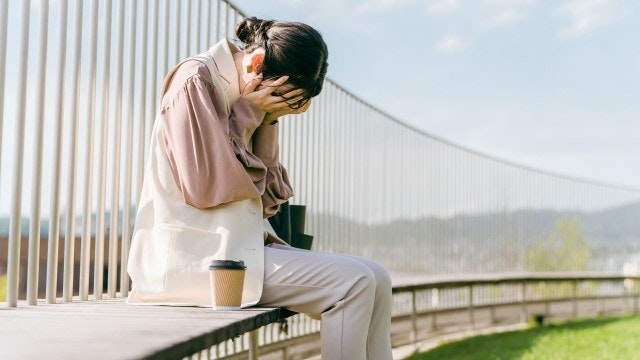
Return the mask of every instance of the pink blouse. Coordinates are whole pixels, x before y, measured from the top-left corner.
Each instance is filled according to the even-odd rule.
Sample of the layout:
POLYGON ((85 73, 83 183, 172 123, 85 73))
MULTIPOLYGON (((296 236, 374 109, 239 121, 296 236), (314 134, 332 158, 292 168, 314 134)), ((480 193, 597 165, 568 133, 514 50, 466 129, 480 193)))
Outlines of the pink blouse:
POLYGON ((229 202, 262 196, 264 218, 274 215, 278 211, 279 205, 294 194, 285 169, 279 161, 278 124, 263 125, 264 112, 241 97, 232 102, 230 114, 225 107, 224 94, 217 93, 207 66, 197 60, 189 60, 180 65, 162 99, 161 108, 161 132, 168 158, 175 180, 182 192, 185 202, 198 208, 206 208, 229 202))

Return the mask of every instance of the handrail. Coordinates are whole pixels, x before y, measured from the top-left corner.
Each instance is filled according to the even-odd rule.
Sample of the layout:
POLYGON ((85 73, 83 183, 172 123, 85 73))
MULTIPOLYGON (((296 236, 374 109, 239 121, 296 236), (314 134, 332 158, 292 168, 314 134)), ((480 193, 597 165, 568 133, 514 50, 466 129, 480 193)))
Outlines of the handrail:
POLYGON ((640 276, 634 275, 606 274, 596 273, 532 273, 528 274, 503 274, 481 275, 478 279, 478 275, 462 277, 456 276, 447 279, 426 281, 413 284, 409 283, 398 285, 393 287, 393 294, 433 288, 447 288, 479 285, 502 284, 530 282, 538 281, 543 282, 574 281, 586 281, 593 280, 604 281, 627 280, 633 280, 640 281, 640 276))
MULTIPOLYGON (((419 339, 418 316, 427 315, 431 317, 430 331, 435 332, 438 327, 437 320, 438 313, 463 311, 472 329, 477 327, 477 312, 481 309, 489 309, 490 327, 496 324, 495 312, 498 307, 518 306, 517 315, 512 319, 513 323, 524 323, 530 315, 527 308, 530 304, 545 304, 543 314, 537 313, 536 316, 542 318, 549 316, 549 304, 571 301, 570 319, 579 315, 579 301, 600 301, 623 298, 631 298, 635 299, 631 308, 623 309, 636 314, 640 311, 640 276, 632 276, 617 274, 579 272, 573 273, 498 274, 491 274, 437 279, 394 286, 393 291, 394 296, 410 294, 410 342, 415 344, 419 339), (463 300, 453 305, 449 303, 442 307, 432 305, 429 309, 418 309, 417 293, 429 292, 439 298, 439 291, 454 291, 463 292, 463 300), (512 293, 517 295, 505 297, 497 296, 497 299, 479 302, 476 298, 480 287, 511 286, 512 293), (541 292, 551 288, 556 283, 565 283, 570 282, 571 286, 547 295, 528 296, 528 289, 534 285, 540 287, 533 292, 541 292), (599 293, 603 282, 618 282, 620 292, 599 293), (596 284, 585 290, 586 295, 580 293, 579 285, 584 282, 600 283, 599 288, 596 284)), ((604 306, 598 303, 595 316, 604 312, 604 306)))
MULTIPOLYGON (((394 348, 417 343, 435 336, 473 329, 479 330, 498 326, 522 324, 530 317, 537 316, 567 319, 575 317, 625 312, 636 313, 640 312, 640 276, 629 276, 614 274, 581 272, 577 273, 512 274, 483 274, 472 276, 456 276, 433 279, 406 281, 401 284, 395 284, 392 289, 395 307, 392 319, 392 340, 394 348), (544 297, 529 295, 530 287, 544 285, 547 289, 557 282, 571 282, 572 286, 553 296, 544 297), (484 287, 503 286, 504 295, 488 301, 478 301, 484 287), (448 293, 460 297, 458 301, 433 304, 433 298, 446 298, 448 293), (582 282, 596 282, 587 294, 581 294, 577 285, 582 282), (598 293, 596 288, 605 286, 606 282, 615 282, 614 288, 607 292, 598 293), (510 315, 497 318, 496 311, 511 308, 510 315), (594 301, 599 304, 595 307, 586 306, 581 310, 580 303, 594 301), (620 299, 634 299, 633 304, 615 302, 620 299), (561 308, 565 303, 565 310, 553 310, 550 305, 561 308), (593 307, 596 312, 588 312, 593 307), (534 308, 540 304, 543 308, 534 308), (627 281, 635 281, 632 285, 627 281)), ((281 324, 271 324, 259 329, 257 336, 261 353, 267 354, 276 351, 283 351, 293 357, 292 350, 286 350, 305 341, 316 341, 319 334, 318 321, 298 314, 288 319, 288 334, 283 334, 281 324), (275 341, 266 340, 269 335, 275 341)), ((226 343, 218 344, 213 352, 221 355, 218 359, 243 359, 248 349, 247 341, 238 349, 226 343)))

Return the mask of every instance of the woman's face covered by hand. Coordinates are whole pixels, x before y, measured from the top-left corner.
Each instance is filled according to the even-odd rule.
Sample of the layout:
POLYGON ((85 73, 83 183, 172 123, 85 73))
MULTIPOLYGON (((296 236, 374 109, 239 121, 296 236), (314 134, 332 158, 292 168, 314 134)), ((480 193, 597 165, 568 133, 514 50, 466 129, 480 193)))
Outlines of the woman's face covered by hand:
POLYGON ((261 71, 261 67, 264 56, 264 50, 259 48, 248 54, 243 54, 241 69, 244 73, 242 77, 245 84, 243 87, 242 96, 267 113, 266 118, 273 120, 280 116, 291 114, 297 114, 305 112, 310 106, 310 99, 303 97, 304 89, 297 89, 292 83, 287 82, 288 76, 275 77, 264 79, 261 71))

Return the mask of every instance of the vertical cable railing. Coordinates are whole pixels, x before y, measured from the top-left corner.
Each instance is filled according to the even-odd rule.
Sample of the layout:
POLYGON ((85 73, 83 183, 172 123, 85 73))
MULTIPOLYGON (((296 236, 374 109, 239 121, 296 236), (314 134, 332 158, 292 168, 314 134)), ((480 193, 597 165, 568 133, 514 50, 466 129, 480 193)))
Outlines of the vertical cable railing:
POLYGON ((80 69, 81 43, 81 29, 83 21, 83 1, 75 1, 74 14, 73 41, 71 54, 72 60, 70 68, 70 81, 68 82, 70 89, 70 108, 69 117, 71 124, 70 138, 68 155, 69 157, 69 162, 67 170, 67 197, 65 218, 66 218, 64 257, 63 288, 63 300, 67 302, 71 301, 73 296, 74 273, 75 257, 75 242, 76 236, 75 232, 76 202, 76 183, 78 148, 77 150, 79 121, 78 112, 78 100, 80 81, 79 77, 80 69))
POLYGON ((103 290, 104 247, 105 233, 106 191, 106 181, 107 153, 109 130, 108 124, 110 116, 109 107, 110 100, 109 93, 110 89, 111 57, 111 34, 112 6, 111 2, 103 2, 104 19, 103 26, 104 32, 102 56, 103 61, 100 84, 103 86, 102 91, 101 111, 99 112, 101 128, 100 132, 101 136, 99 146, 98 169, 98 183, 97 190, 98 194, 94 252, 94 272, 93 276, 94 282, 94 296, 98 299, 102 298, 103 290))
POLYGON ((124 180, 124 190, 122 212, 122 223, 120 257, 120 275, 119 279, 120 287, 120 292, 122 296, 127 296, 129 288, 129 279, 126 266, 127 265, 129 250, 129 241, 131 234, 131 212, 132 192, 132 178, 133 148, 134 112, 135 76, 136 38, 136 11, 137 9, 136 2, 131 1, 129 9, 129 36, 128 77, 127 87, 129 95, 126 97, 127 101, 126 135, 125 143, 124 180))
MULTIPOLYGON (((126 271, 129 242, 143 178, 145 157, 159 98, 159 85, 167 71, 185 57, 202 51, 224 37, 232 37, 233 26, 245 15, 233 4, 222 0, 158 1, 58 0, 0 1, 0 175, 0 218, 10 225, 0 229, 0 246, 7 247, 7 259, 0 257, 0 277, 7 276, 6 303, 15 307, 19 297, 33 304, 46 293, 47 302, 97 299, 126 296, 130 286, 126 271), (47 241, 46 261, 39 249, 47 241), (22 208, 23 201, 32 203, 30 211, 22 208), (60 237, 64 239, 64 250, 59 254, 60 237), (63 280, 57 284, 59 270, 63 280)), ((640 217, 640 189, 621 187, 542 171, 481 154, 439 138, 401 122, 359 98, 330 80, 307 113, 295 118, 280 119, 281 157, 296 191, 291 203, 307 205, 307 232, 314 236, 314 249, 372 257, 387 266, 395 276, 533 271, 544 270, 525 261, 541 239, 551 238, 564 219, 575 219, 589 255, 585 270, 621 272, 622 265, 640 257, 640 231, 633 219, 640 217)), ((566 257, 573 265, 582 261, 577 252, 566 257)))
POLYGON ((30 222, 28 258, 27 291, 27 299, 29 304, 33 305, 37 304, 38 296, 38 288, 40 241, 41 186, 42 182, 43 135, 44 129, 44 103, 46 82, 45 63, 47 58, 48 32, 48 24, 49 8, 47 3, 43 3, 40 12, 40 16, 38 20, 39 28, 39 38, 35 79, 37 84, 40 84, 34 104, 35 110, 35 129, 33 141, 33 150, 32 171, 33 175, 31 191, 31 206, 30 219, 35 220, 30 222))
MULTIPOLYGON (((14 153, 14 164, 12 194, 10 223, 9 234, 8 255, 7 276, 8 275, 6 296, 8 305, 14 308, 17 304, 18 292, 18 280, 21 234, 21 213, 24 145, 25 121, 19 121, 16 126, 14 153)), ((23 1, 20 10, 20 39, 19 43, 24 44, 20 51, 20 59, 25 61, 18 61, 17 68, 18 79, 22 79, 26 78, 27 70, 27 65, 29 37, 30 5, 30 1, 23 1)), ((26 82, 19 82, 17 88, 17 103, 16 119, 24 119, 26 111, 26 82)))
MULTIPOLYGON (((143 68, 145 64, 150 63, 150 71, 152 75, 156 72, 158 60, 155 55, 149 59, 147 50, 148 40, 152 49, 150 53, 156 53, 158 45, 158 30, 157 28, 160 5, 158 1, 152 1, 151 17, 143 16, 142 18, 140 46, 141 51, 138 68, 143 68), (147 39, 150 36, 148 23, 149 17, 151 21, 151 39, 147 39)), ((145 145, 147 110, 147 88, 145 85, 147 81, 147 71, 140 71, 139 89, 140 93, 139 98, 138 111, 136 116, 138 129, 137 147, 136 151, 138 164, 144 164, 145 145)), ((137 182, 135 188, 135 194, 139 194, 142 188, 144 166, 138 166, 136 172, 137 182)), ((142 3, 141 14, 148 14, 149 1, 145 0, 142 3)))
MULTIPOLYGON (((114 135, 113 137, 114 149, 112 156, 111 189, 111 204, 109 236, 108 255, 108 265, 107 288, 109 297, 115 297, 117 282, 117 269, 119 237, 120 184, 121 154, 121 145, 122 105, 123 100, 122 96, 115 97, 115 106, 114 135)), ((115 93, 123 94, 123 64, 124 60, 123 53, 124 44, 125 10, 125 5, 124 0, 119 0, 117 4, 118 11, 116 25, 117 30, 115 61, 116 61, 115 82, 115 93)))
POLYGON ((8 11, 8 2, 3 0, 0 4, 0 172, 2 168, 2 154, 4 114, 4 104, 5 82, 6 51, 7 35, 8 11))
MULTIPOLYGON (((81 300, 87 300, 89 291, 89 282, 90 250, 92 218, 93 182, 94 147, 93 146, 95 135, 95 103, 96 81, 95 83, 96 71, 95 66, 97 59, 97 42, 93 41, 89 43, 88 80, 89 89, 88 90, 89 101, 84 118, 87 123, 85 148, 87 152, 84 165, 84 172, 85 176, 84 189, 83 223, 80 254, 79 295, 81 300)), ((97 37, 98 14, 98 0, 93 0, 90 5, 90 38, 93 39, 97 37)))
POLYGON ((61 170, 64 110, 63 104, 66 98, 64 92, 64 82, 66 67, 65 59, 67 39, 67 0, 61 0, 59 3, 58 16, 58 24, 66 24, 59 27, 57 54, 57 66, 54 72, 55 76, 53 82, 56 86, 56 91, 59 95, 59 100, 54 103, 52 113, 54 126, 52 151, 53 157, 51 175, 49 227, 48 238, 46 290, 46 301, 50 304, 56 302, 57 292, 58 259, 59 243, 60 200, 61 180, 61 170))

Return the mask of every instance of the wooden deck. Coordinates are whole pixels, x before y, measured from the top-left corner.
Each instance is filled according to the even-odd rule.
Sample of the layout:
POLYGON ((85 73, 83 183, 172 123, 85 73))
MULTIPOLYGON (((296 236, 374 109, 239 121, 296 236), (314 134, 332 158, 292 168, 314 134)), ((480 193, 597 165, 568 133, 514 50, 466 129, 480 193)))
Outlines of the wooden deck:
POLYGON ((280 308, 251 308, 238 311, 216 312, 210 308, 127 305, 123 299, 81 302, 32 306, 27 306, 23 303, 16 308, 0 307, 0 359, 140 359, 144 358, 179 359, 223 341, 292 315, 293 313, 280 308))

